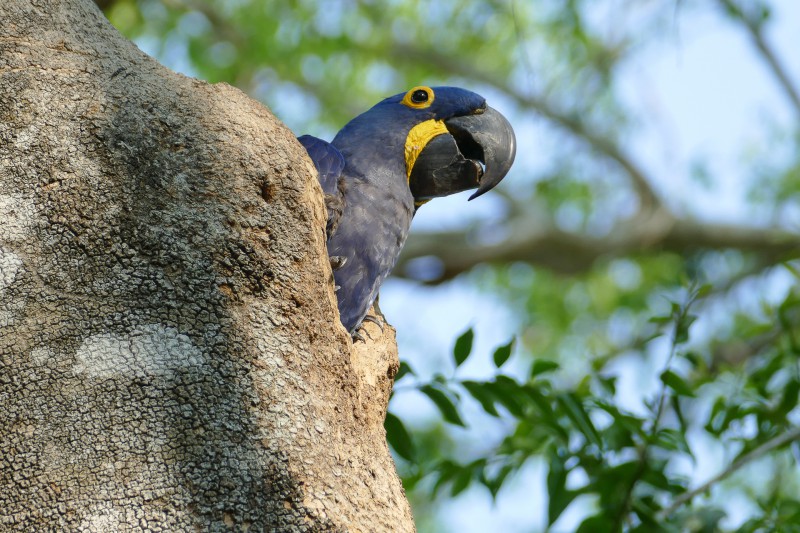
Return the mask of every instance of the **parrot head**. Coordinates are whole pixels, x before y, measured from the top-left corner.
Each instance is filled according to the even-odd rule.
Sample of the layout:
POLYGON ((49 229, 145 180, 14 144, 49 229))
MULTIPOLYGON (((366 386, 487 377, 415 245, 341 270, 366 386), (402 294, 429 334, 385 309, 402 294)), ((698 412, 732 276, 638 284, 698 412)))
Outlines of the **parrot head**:
POLYGON ((370 166, 360 164, 359 158, 381 159, 384 165, 395 164, 405 177, 417 208, 431 199, 478 188, 469 199, 474 199, 495 187, 507 173, 515 159, 516 143, 512 127, 502 114, 487 105, 483 97, 471 91, 454 87, 435 87, 419 86, 384 100, 346 125, 332 142, 355 168, 370 166), (403 146, 402 161, 388 150, 399 145, 403 146), (364 139, 369 139, 371 150, 365 150, 364 139), (357 144, 350 146, 349 139, 360 139, 357 144))

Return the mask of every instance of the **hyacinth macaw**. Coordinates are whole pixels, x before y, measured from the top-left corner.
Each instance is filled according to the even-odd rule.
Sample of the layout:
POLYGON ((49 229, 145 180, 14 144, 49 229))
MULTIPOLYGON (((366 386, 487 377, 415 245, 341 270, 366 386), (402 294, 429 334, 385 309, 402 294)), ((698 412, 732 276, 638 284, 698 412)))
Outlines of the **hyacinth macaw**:
POLYGON ((328 209, 327 248, 333 269, 341 321, 350 334, 359 339, 358 330, 377 296, 379 288, 394 266, 407 237, 412 219, 417 209, 431 199, 477 188, 470 201, 490 190, 502 180, 512 165, 516 149, 514 132, 508 121, 478 94, 461 88, 420 86, 385 99, 352 120, 340 130, 331 143, 306 135, 299 138, 317 169, 328 209))

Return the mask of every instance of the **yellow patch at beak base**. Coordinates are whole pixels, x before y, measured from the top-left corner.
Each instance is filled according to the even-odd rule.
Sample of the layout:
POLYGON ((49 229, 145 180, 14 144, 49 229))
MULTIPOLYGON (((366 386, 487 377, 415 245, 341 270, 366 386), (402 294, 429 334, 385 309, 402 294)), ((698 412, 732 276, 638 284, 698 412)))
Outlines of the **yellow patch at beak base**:
POLYGON ((409 179, 414 165, 419 155, 431 139, 439 135, 449 133, 442 120, 431 119, 416 125, 409 132, 405 144, 404 150, 407 174, 407 179, 409 179))

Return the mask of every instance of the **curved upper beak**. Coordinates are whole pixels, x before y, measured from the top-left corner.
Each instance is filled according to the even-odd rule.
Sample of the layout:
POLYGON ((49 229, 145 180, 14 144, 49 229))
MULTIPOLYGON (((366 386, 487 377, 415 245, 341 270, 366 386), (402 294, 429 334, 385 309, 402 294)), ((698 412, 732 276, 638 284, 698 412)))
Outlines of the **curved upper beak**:
POLYGON ((481 114, 457 117, 444 122, 458 144, 466 147, 473 143, 482 150, 482 154, 466 154, 471 160, 473 155, 478 155, 478 159, 483 163, 483 172, 479 180, 479 189, 469 197, 469 201, 490 190, 503 179, 511 167, 515 158, 516 148, 516 140, 512 126, 504 116, 494 109, 487 106, 486 110, 481 114))
POLYGON ((487 106, 483 112, 449 119, 444 121, 450 135, 440 135, 431 139, 419 155, 411 172, 409 181, 412 193, 418 202, 471 189, 479 188, 468 200, 476 198, 495 187, 506 175, 513 163, 516 151, 516 142, 513 129, 507 119, 495 109, 487 106))

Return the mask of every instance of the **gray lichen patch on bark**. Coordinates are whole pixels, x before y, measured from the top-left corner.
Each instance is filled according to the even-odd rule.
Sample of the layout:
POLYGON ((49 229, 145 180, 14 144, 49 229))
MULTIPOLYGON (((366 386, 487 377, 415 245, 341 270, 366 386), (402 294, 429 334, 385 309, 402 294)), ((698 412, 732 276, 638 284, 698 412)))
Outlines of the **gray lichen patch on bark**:
POLYGON ((210 85, 169 72, 119 36, 88 0, 42 1, 6 0, 0 4, 0 367, 0 530, 38 529, 106 531, 305 530, 399 531, 413 529, 410 513, 384 440, 382 421, 397 359, 392 330, 355 352, 338 320, 324 245, 324 210, 309 162, 290 132, 263 107, 232 87, 210 85))
POLYGON ((172 327, 166 327, 159 324, 149 324, 132 330, 126 335, 118 335, 107 333, 98 334, 85 338, 76 351, 76 363, 72 370, 77 374, 84 374, 92 378, 113 377, 128 373, 128 377, 147 378, 151 376, 173 375, 179 372, 209 364, 201 350, 194 346, 190 338, 172 327))

